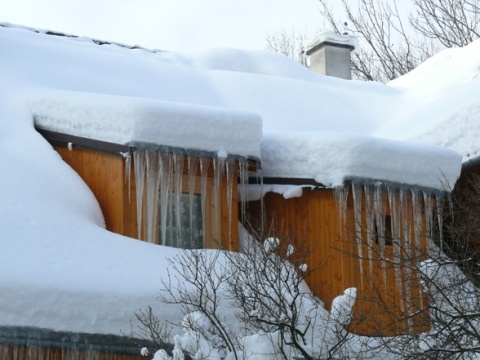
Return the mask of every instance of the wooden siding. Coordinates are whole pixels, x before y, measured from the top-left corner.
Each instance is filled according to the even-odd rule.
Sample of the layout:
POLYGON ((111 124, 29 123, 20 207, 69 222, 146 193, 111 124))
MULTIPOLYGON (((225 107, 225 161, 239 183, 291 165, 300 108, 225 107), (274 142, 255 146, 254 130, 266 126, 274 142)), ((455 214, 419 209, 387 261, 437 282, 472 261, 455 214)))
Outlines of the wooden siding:
MULTIPOLYGON (((305 188, 303 194, 300 198, 284 199, 281 195, 269 193, 264 197, 265 217, 265 228, 269 229, 264 236, 277 236, 284 242, 293 242, 307 248, 309 254, 307 259, 308 269, 316 269, 306 280, 313 292, 323 300, 328 310, 334 298, 342 294, 346 288, 357 287, 357 300, 354 310, 355 315, 350 330, 358 334, 387 336, 408 331, 412 323, 415 331, 426 330, 426 319, 418 315, 409 325, 405 319, 405 313, 400 305, 400 298, 405 295, 398 288, 395 278, 395 268, 379 260, 363 261, 363 273, 361 273, 353 220, 353 208, 350 199, 346 215, 349 220, 345 227, 340 218, 335 199, 334 191, 323 189, 310 190, 305 188), (385 271, 386 279, 382 278, 385 271)), ((422 308, 425 298, 416 281, 412 286, 415 290, 409 301, 409 312, 422 308)), ((250 203, 248 209, 250 222, 261 232, 258 224, 255 220, 261 217, 260 201, 250 203)), ((363 244, 363 255, 368 254, 367 245, 363 244)), ((403 280, 409 274, 402 273, 403 280)))
POLYGON ((66 146, 57 144, 53 147, 59 153, 63 160, 75 170, 89 187, 95 196, 99 204, 105 219, 106 228, 110 231, 130 237, 137 238, 137 227, 135 185, 132 176, 130 195, 128 189, 128 183, 125 178, 125 161, 123 157, 75 147, 71 151, 66 146))

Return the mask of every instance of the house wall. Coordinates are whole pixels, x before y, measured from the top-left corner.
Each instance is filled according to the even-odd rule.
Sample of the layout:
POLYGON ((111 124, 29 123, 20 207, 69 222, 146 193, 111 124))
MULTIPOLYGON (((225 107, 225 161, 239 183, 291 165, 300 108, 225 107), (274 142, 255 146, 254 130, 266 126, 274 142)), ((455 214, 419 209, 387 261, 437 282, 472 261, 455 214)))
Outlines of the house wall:
POLYGON ((70 151, 66 145, 55 144, 54 148, 59 153, 63 160, 75 170, 85 182, 94 194, 99 204, 105 219, 106 228, 110 231, 130 237, 137 238, 137 225, 136 206, 135 185, 132 177, 131 186, 131 192, 128 191, 128 184, 125 178, 125 162, 123 157, 96 151, 75 147, 70 151))
MULTIPOLYGON (((405 313, 412 313, 424 307, 425 296, 418 286, 418 282, 412 274, 397 270, 386 262, 377 260, 381 256, 378 247, 369 253, 367 243, 362 244, 363 261, 359 259, 355 230, 352 197, 348 200, 346 225, 342 220, 336 204, 335 191, 327 189, 304 190, 303 195, 297 198, 285 199, 280 194, 268 193, 264 198, 264 224, 259 224, 257 220, 261 218, 261 201, 248 203, 249 222, 259 231, 262 226, 266 230, 263 236, 275 236, 281 239, 281 243, 286 244, 290 242, 300 249, 306 249, 304 253, 308 269, 314 272, 305 279, 312 291, 324 301, 326 308, 330 309, 333 299, 350 287, 357 287, 357 300, 354 309, 355 314, 350 330, 358 334, 387 336, 408 331, 423 331, 428 326, 424 317, 418 316, 409 322, 405 321, 405 313), (400 302, 405 296, 406 287, 399 289, 398 279, 408 278, 411 289, 416 289, 410 293, 408 301, 400 302), (359 268, 362 261, 362 272, 359 268)), ((392 257, 393 247, 385 246, 386 255, 392 257)), ((362 215, 362 222, 365 222, 366 210, 362 215)))
MULTIPOLYGON (((66 145, 54 144, 55 149, 66 163, 70 165, 80 176, 90 188, 98 201, 104 216, 107 230, 133 238, 138 238, 138 229, 136 207, 136 187, 132 168, 131 172, 130 191, 125 174, 126 167, 124 157, 110 154, 77 147, 73 147, 70 151, 66 145)), ((206 248, 223 248, 231 250, 238 250, 238 225, 237 186, 232 186, 232 192, 231 220, 228 215, 227 186, 226 176, 222 177, 219 192, 219 211, 215 206, 213 192, 213 170, 209 174, 207 197, 206 238, 205 243, 206 248), (218 221, 213 217, 218 216, 218 221)), ((189 174, 185 163, 184 170, 185 177, 189 174)), ((142 218, 142 229, 144 229, 146 216, 142 218)), ((184 179, 184 188, 188 183, 188 179, 184 179)), ((200 179, 196 183, 197 188, 200 183, 200 179)), ((213 169, 213 165, 208 168, 213 169)))

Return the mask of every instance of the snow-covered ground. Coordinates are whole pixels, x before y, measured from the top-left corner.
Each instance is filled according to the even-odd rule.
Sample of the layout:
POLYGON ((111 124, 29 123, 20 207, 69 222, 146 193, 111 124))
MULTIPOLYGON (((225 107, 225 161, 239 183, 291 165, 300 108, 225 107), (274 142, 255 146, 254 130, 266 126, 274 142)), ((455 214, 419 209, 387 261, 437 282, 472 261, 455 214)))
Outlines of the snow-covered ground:
POLYGON ((339 185, 345 178, 363 177, 440 189, 445 180, 451 186, 459 173, 462 161, 478 154, 478 114, 480 110, 480 41, 460 50, 444 52, 406 76, 387 85, 335 79, 317 75, 282 56, 265 52, 248 52, 229 49, 212 50, 194 54, 154 53, 140 49, 128 49, 115 45, 96 45, 89 39, 51 36, 15 27, 0 26, 0 80, 0 248, 0 325, 35 326, 58 330, 118 334, 128 331, 134 311, 149 305, 167 320, 178 320, 179 314, 156 301, 162 278, 166 273, 166 259, 177 254, 178 250, 136 241, 106 231, 98 204, 87 186, 34 129, 33 115, 39 116, 38 126, 125 143, 150 139, 162 134, 164 123, 173 131, 171 146, 206 146, 200 150, 225 151, 242 155, 262 156, 264 176, 312 178, 326 185, 339 185), (120 109, 139 114, 147 103, 151 111, 146 113, 152 132, 142 126, 143 114, 131 128, 120 109), (173 114, 183 120, 193 113, 198 116, 183 128, 161 120, 162 114, 173 114), (78 109, 84 99, 91 110, 76 114, 68 124, 60 123, 58 119, 73 109, 78 109), (100 113, 105 127, 91 119, 100 113), (121 106, 110 113, 104 110, 116 104, 121 106), (152 114, 160 116, 159 124, 155 124, 152 114), (258 129, 261 120, 263 124, 263 138, 258 129))

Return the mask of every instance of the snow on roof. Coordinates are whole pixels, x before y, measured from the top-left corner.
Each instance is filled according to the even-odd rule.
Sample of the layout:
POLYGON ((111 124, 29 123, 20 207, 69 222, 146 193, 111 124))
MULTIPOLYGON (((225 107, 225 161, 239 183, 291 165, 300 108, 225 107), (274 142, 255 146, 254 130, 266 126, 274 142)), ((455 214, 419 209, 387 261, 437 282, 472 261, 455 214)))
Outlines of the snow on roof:
POLYGON ((391 121, 379 128, 375 135, 403 140, 420 142, 437 145, 455 150, 461 154, 464 162, 477 158, 480 154, 480 147, 478 143, 480 136, 480 125, 479 121, 480 107, 480 42, 478 40, 462 48, 454 48, 445 50, 434 56, 409 73, 389 83, 389 86, 403 90, 405 94, 399 106, 400 111, 392 117, 391 121))
POLYGON ((137 145, 141 143, 151 146, 173 147, 185 149, 210 151, 260 158, 259 146, 261 139, 261 118, 256 114, 234 109, 186 104, 149 99, 80 92, 50 92, 46 91, 35 96, 28 104, 37 128, 52 131, 125 145, 137 145))
POLYGON ((16 28, 0 28, 0 40, 9 51, 1 60, 6 80, 20 89, 37 125, 47 130, 62 131, 79 136, 91 136, 102 140, 126 143, 138 141, 204 150, 218 151, 262 158, 264 176, 285 177, 304 177, 322 180, 325 186, 334 186, 353 176, 389 181, 400 181, 407 184, 436 188, 443 187, 438 174, 447 174, 447 184, 453 185, 459 170, 456 155, 434 147, 417 147, 416 159, 430 159, 428 168, 402 167, 411 160, 411 145, 383 141, 371 137, 378 128, 389 121, 405 93, 383 84, 352 82, 316 75, 293 61, 277 54, 258 51, 253 52, 225 49, 193 54, 179 54, 132 49, 102 42, 102 47, 86 39, 52 36, 16 28), (291 147, 289 136, 300 137, 309 132, 302 146, 291 147), (288 156, 279 157, 282 148, 289 149, 288 156), (347 150, 356 148, 353 154, 347 150), (261 130, 263 120, 263 141, 261 130), (316 166, 311 166, 313 158, 316 166), (369 167, 360 166, 369 163, 369 167))
POLYGON ((453 186, 452 179, 456 179, 460 170, 460 156, 448 149, 436 147, 422 143, 404 142, 351 133, 340 134, 332 132, 308 133, 297 132, 295 133, 270 133, 265 135, 267 141, 263 141, 262 150, 263 171, 275 177, 285 177, 305 179, 313 179, 319 183, 334 186, 339 186, 346 180, 362 179, 367 180, 391 182, 398 184, 413 184, 420 187, 435 188, 442 189, 443 186, 453 186), (336 156, 331 156, 332 149, 341 149, 336 156), (299 156, 298 149, 308 149, 299 156), (439 167, 439 157, 444 167, 439 167))

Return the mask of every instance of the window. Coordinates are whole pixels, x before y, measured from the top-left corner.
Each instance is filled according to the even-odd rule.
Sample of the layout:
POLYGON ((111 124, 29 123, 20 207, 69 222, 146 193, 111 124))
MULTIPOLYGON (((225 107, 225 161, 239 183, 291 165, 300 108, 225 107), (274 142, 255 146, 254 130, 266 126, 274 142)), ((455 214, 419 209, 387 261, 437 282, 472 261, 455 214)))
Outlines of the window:
POLYGON ((219 247, 219 242, 221 229, 219 228, 220 212, 215 209, 215 204, 213 190, 213 180, 209 178, 196 177, 194 186, 190 192, 189 176, 183 175, 180 195, 177 199, 177 194, 175 189, 176 185, 173 185, 168 196, 168 203, 166 206, 166 214, 162 214, 162 189, 160 188, 158 195, 158 205, 156 231, 156 243, 169 246, 188 249, 211 248, 219 247), (163 222, 166 226, 163 230, 163 222), (177 217, 177 207, 179 208, 177 217))
MULTIPOLYGON (((196 249, 204 247, 204 239, 202 205, 202 198, 201 194, 193 193, 191 198, 189 192, 181 192, 179 200, 179 209, 177 203, 176 194, 172 192, 172 198, 167 207, 166 226, 165 232, 162 232, 162 227, 161 220, 159 223, 159 232, 162 245, 188 249, 196 249), (161 238, 165 235, 165 239, 161 238)), ((162 216, 161 209, 159 209, 160 217, 162 216)))

